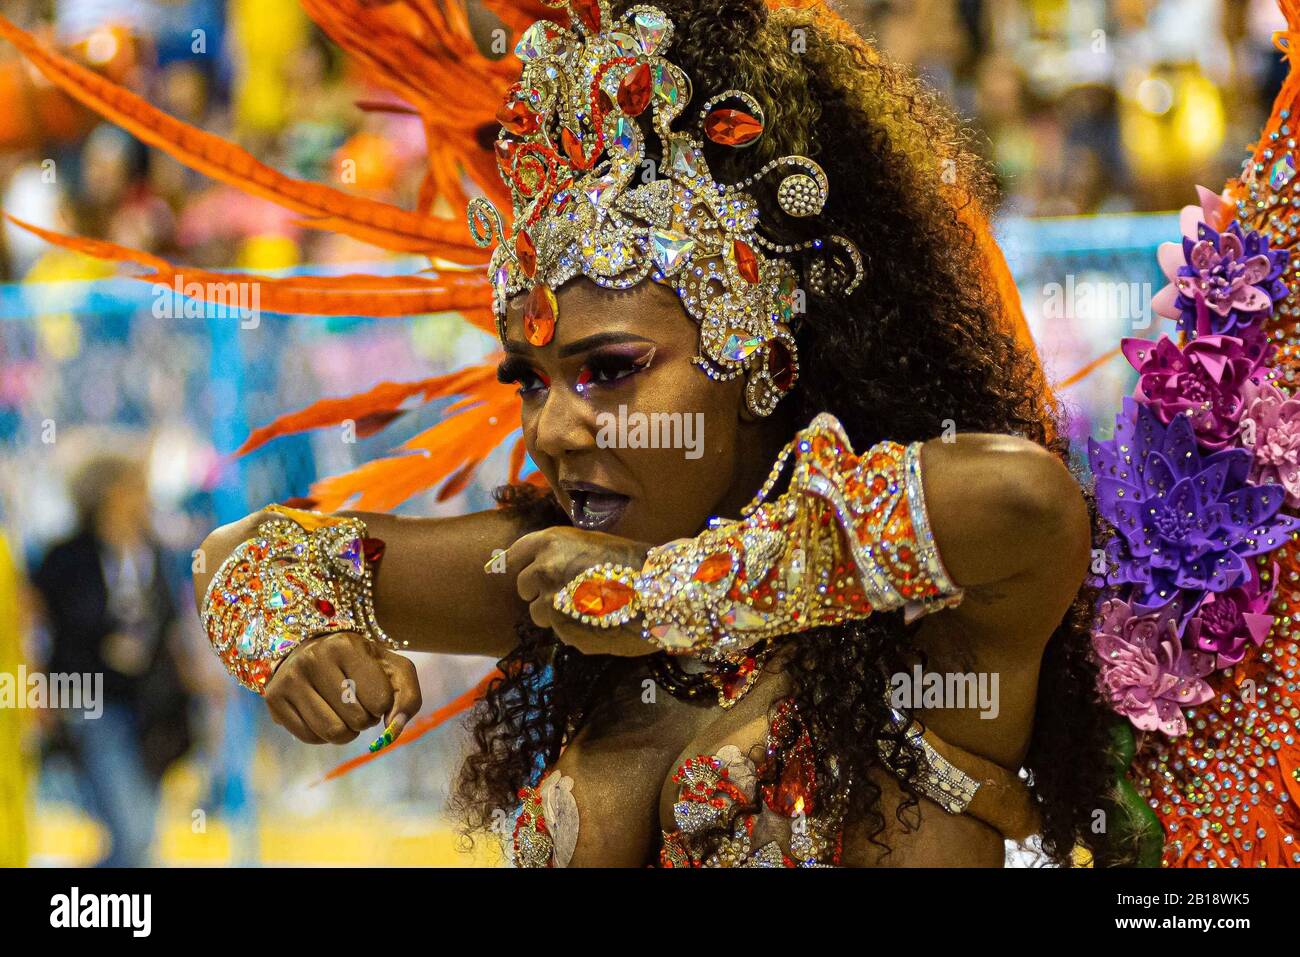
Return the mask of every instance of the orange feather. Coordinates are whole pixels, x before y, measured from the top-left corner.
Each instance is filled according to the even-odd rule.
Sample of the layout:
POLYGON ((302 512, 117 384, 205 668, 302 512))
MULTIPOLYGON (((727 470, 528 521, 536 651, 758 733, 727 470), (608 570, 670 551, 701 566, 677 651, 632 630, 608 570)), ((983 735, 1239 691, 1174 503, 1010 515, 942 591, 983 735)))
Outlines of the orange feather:
POLYGON ((1061 380, 1057 384, 1057 389, 1064 389, 1076 384, 1120 354, 1120 347, 1115 347, 1090 362, 1074 373, 1061 380))
POLYGON ((462 5, 400 0, 378 6, 352 0, 302 0, 304 9, 335 42, 364 67, 368 77, 412 105, 425 121, 428 169, 417 208, 427 213, 438 195, 456 209, 468 202, 462 181, 462 171, 501 208, 510 208, 509 195, 497 172, 491 150, 479 142, 478 128, 490 121, 518 67, 511 57, 498 61, 488 60, 478 50, 462 5))
POLYGON ((502 671, 495 670, 483 677, 475 686, 428 715, 410 722, 403 730, 401 736, 385 749, 377 752, 363 754, 346 761, 327 772, 318 784, 340 777, 381 756, 413 742, 441 725, 454 716, 468 709, 485 694, 493 681, 504 678, 502 671))
POLYGON ((515 34, 522 32, 533 22, 540 19, 561 19, 556 8, 549 6, 539 1, 533 3, 528 0, 482 0, 482 5, 500 19, 507 28, 515 34))
POLYGON ((436 501, 441 502, 445 501, 462 491, 469 483, 482 459, 471 459, 458 469, 443 485, 436 494, 436 501))
POLYGON ((494 380, 494 367, 490 365, 470 366, 451 373, 409 383, 383 382, 363 393, 345 397, 323 399, 302 410, 282 416, 267 425, 255 430, 234 454, 238 456, 249 454, 275 438, 398 410, 405 401, 419 394, 424 402, 472 390, 490 379, 494 380))
POLYGON ((311 497, 317 499, 322 510, 330 512, 346 507, 367 511, 387 511, 473 463, 463 480, 470 479, 481 461, 519 427, 519 402, 516 389, 496 382, 494 378, 474 386, 458 411, 401 445, 396 455, 371 461, 348 473, 318 481, 311 488, 311 497), (466 409, 467 402, 477 403, 466 409))
POLYGON ((105 241, 70 236, 50 231, 5 214, 11 222, 55 245, 98 258, 148 267, 154 271, 130 278, 169 286, 180 279, 183 293, 199 300, 231 305, 228 294, 232 284, 254 284, 257 288, 258 308, 265 312, 287 314, 397 317, 462 310, 472 314, 475 325, 495 334, 495 319, 491 310, 491 287, 486 278, 477 272, 446 271, 431 279, 420 276, 378 276, 366 275, 269 277, 253 273, 221 273, 185 266, 177 266, 149 253, 105 241))

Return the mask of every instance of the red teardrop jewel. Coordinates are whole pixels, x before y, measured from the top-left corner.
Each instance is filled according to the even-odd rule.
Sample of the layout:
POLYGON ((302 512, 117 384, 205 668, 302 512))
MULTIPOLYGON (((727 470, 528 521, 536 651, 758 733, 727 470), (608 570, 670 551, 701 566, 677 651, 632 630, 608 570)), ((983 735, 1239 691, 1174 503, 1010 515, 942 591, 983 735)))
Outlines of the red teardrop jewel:
POLYGON ((385 548, 384 540, 368 537, 361 539, 363 552, 367 563, 373 566, 378 564, 384 554, 385 548))
POLYGON ((704 121, 704 130, 709 139, 722 145, 737 146, 746 144, 757 138, 763 132, 763 125, 753 116, 737 109, 724 108, 711 111, 704 121))
POLYGON ((555 294, 545 283, 539 283, 531 289, 526 301, 523 319, 525 337, 530 344, 541 347, 549 343, 553 337, 558 309, 555 294))
POLYGON ((560 134, 561 144, 572 165, 579 169, 585 169, 588 164, 583 152, 582 141, 567 127, 563 127, 560 134))
POLYGON ((652 91, 652 80, 650 66, 646 63, 642 63, 624 75, 617 92, 618 104, 626 115, 635 116, 643 112, 649 103, 652 91))
POLYGON ((600 10, 597 0, 571 0, 570 4, 571 8, 578 16, 581 22, 591 34, 600 33, 600 10))
POLYGON ((495 143, 495 151, 499 164, 501 164, 507 172, 512 168, 513 164, 514 155, 517 148, 517 141, 506 139, 498 139, 495 143))
POLYGON ((803 747, 797 747, 788 758, 777 783, 765 796, 767 804, 778 813, 788 817, 810 814, 814 810, 815 771, 811 757, 803 747))
POLYGON ((694 580, 706 583, 710 583, 718 581, 730 572, 734 563, 731 554, 726 552, 718 552, 709 556, 698 566, 693 575, 694 580))
POLYGON ((519 100, 513 100, 502 105, 496 113, 496 118, 501 125, 511 133, 523 136, 528 135, 536 131, 540 124, 540 116, 532 110, 523 102, 519 100))
POLYGON ((742 240, 736 239, 733 243, 733 255, 739 274, 750 284, 757 284, 760 278, 757 257, 752 247, 742 240))
POLYGON ((720 690, 728 700, 738 700, 748 688, 750 684, 750 676, 754 671, 757 665, 756 659, 751 656, 745 658, 736 671, 724 676, 721 680, 720 690))
POLYGON ((520 230, 516 237, 515 246, 516 255, 521 267, 529 277, 535 275, 537 262, 536 257, 536 247, 529 233, 525 230, 520 230))
POLYGON ((768 372, 773 384, 783 392, 788 392, 793 386, 796 376, 796 369, 793 355, 785 342, 779 339, 774 339, 769 344, 768 372))

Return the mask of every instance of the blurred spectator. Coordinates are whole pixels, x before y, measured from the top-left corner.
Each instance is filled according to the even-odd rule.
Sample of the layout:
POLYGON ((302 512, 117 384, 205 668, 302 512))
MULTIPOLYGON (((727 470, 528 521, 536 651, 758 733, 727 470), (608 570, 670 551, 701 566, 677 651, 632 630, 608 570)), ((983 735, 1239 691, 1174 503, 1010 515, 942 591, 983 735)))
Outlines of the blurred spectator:
POLYGON ((148 493, 142 463, 125 455, 104 452, 84 463, 70 483, 79 521, 74 535, 50 548, 33 577, 50 634, 48 673, 103 674, 103 713, 95 720, 73 711, 61 711, 57 730, 71 751, 94 807, 110 833, 112 846, 103 866, 138 866, 149 863, 162 772, 190 748, 189 700, 169 641, 176 614, 163 574, 163 555, 151 532, 148 493))

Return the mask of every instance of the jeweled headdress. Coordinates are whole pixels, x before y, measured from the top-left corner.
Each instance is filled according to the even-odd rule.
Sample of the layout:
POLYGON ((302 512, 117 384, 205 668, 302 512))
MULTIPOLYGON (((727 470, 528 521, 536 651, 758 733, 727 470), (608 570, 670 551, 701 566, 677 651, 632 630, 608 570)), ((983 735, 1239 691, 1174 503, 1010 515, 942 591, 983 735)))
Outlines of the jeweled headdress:
POLYGON ((739 184, 720 184, 709 174, 702 137, 726 147, 745 148, 762 136, 765 120, 759 103, 745 91, 729 89, 699 106, 696 121, 683 131, 671 128, 692 98, 691 78, 664 56, 673 38, 673 22, 654 6, 636 5, 615 19, 606 0, 568 1, 570 30, 548 20, 535 21, 523 34, 515 50, 524 68, 496 116, 504 131, 496 143, 496 164, 512 192, 513 226, 508 233, 496 208, 483 196, 471 201, 467 211, 474 240, 484 247, 497 242, 489 268, 498 333, 503 340, 507 302, 525 291, 524 330, 529 342, 540 347, 552 339, 558 315, 555 290, 579 273, 608 288, 628 288, 648 278, 673 286, 702 331, 696 363, 712 378, 725 381, 747 373, 746 400, 755 414, 768 415, 798 377, 793 329, 798 311, 798 271, 788 254, 811 252, 806 276, 809 289, 821 295, 852 292, 862 277, 861 256, 843 235, 783 245, 764 236, 757 202, 745 189, 772 173, 780 177, 775 198, 783 212, 798 218, 820 214, 828 194, 827 176, 816 162, 799 154, 779 157, 739 184), (659 139, 658 159, 647 148, 647 125, 659 139))

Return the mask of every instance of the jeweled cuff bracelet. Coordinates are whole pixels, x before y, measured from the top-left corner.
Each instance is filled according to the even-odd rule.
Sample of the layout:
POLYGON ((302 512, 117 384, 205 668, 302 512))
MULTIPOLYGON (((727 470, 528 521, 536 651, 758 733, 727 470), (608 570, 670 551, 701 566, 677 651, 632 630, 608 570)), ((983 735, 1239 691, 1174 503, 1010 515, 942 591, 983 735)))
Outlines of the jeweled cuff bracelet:
POLYGON ((383 549, 383 542, 369 537, 363 521, 274 505, 265 509, 276 516, 260 523, 254 536, 240 543, 223 562, 206 591, 200 616, 211 646, 228 670, 245 687, 262 695, 279 661, 308 639, 351 630, 387 646, 394 647, 374 618, 373 576, 383 549))
POLYGON ((783 450, 763 488, 738 521, 718 521, 695 538, 679 540, 651 550, 642 569, 607 564, 584 570, 555 595, 554 607, 586 624, 615 628, 641 615, 642 635, 664 651, 716 657, 732 655, 760 641, 901 607, 911 618, 960 603, 964 593, 950 578, 938 555, 925 506, 921 475, 919 442, 906 446, 886 440, 856 457, 841 424, 830 414, 821 414, 783 450), (788 490, 770 502, 765 501, 792 455, 795 461, 788 490))

